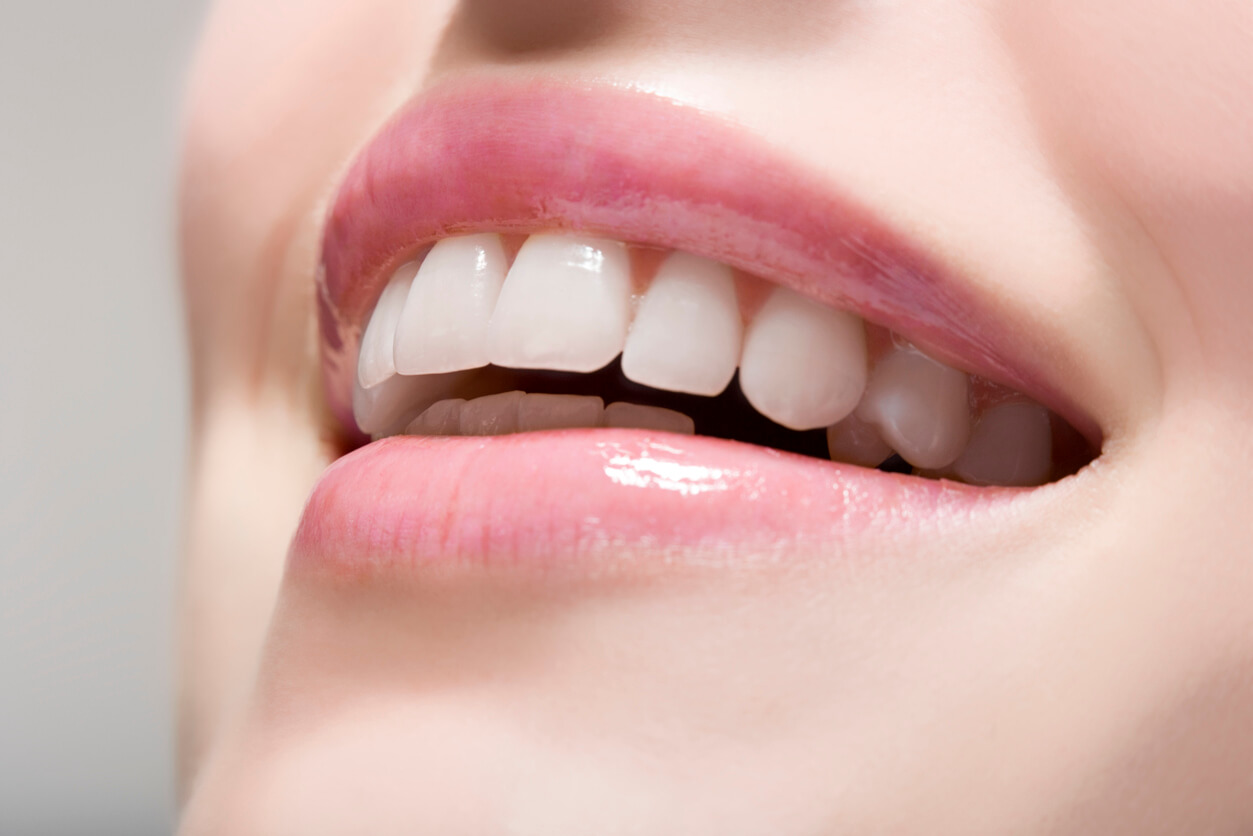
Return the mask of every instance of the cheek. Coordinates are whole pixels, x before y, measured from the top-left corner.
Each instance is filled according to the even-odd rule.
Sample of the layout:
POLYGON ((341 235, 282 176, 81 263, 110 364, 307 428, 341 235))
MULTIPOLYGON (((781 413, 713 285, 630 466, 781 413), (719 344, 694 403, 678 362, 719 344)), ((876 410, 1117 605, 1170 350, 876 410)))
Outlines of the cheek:
POLYGON ((338 174, 354 150, 409 91, 413 79, 423 73, 453 4, 449 1, 417 3, 388 0, 266 0, 226 0, 213 8, 187 86, 180 207, 186 288, 191 312, 197 380, 203 382, 205 371, 238 374, 244 365, 264 358, 276 325, 264 312, 295 298, 305 303, 311 294, 322 212, 338 174))
POLYGON ((1047 141, 1085 184, 1103 192, 1094 199, 1136 232, 1128 236, 1142 252, 1122 263, 1155 266, 1129 270, 1125 280, 1136 285, 1132 295, 1157 297, 1155 313, 1164 354, 1193 355, 1183 366, 1195 374, 1199 363, 1225 377, 1236 377, 1253 390, 1248 370, 1253 348, 1244 337, 1244 323, 1253 307, 1253 175, 1253 4, 1220 0, 1190 3, 1167 0, 1115 0, 1099 3, 1012 3, 1004 10, 1003 31, 1018 61, 1047 141), (1166 281, 1150 280, 1153 271, 1166 281))
POLYGON ((427 64, 450 4, 351 0, 227 0, 211 13, 187 86, 180 196, 182 270, 190 328, 195 416, 183 611, 186 652, 181 746, 185 781, 193 774, 237 694, 246 692, 271 609, 286 543, 311 484, 327 462, 317 420, 308 406, 317 396, 312 294, 324 211, 341 168, 427 64))
POLYGON ((1050 74, 1057 98, 1051 106, 1053 123, 1069 122, 1068 130, 1101 158, 1111 175, 1146 199, 1206 197, 1253 189, 1253 4, 1215 0, 1191 4, 1169 0, 1114 0, 1097 4, 1021 3, 1022 47, 1032 54, 1040 71, 1050 74))
MULTIPOLYGON (((389 98, 403 94, 430 55, 452 7, 451 0, 417 3, 394 0, 260 0, 225 0, 214 6, 201 41, 188 90, 191 126, 197 128, 197 138, 226 155, 249 154, 257 142, 268 145, 292 139, 291 130, 307 129, 303 142, 316 144, 326 134, 360 122, 389 98)), ((289 143, 287 152, 299 150, 289 143)))

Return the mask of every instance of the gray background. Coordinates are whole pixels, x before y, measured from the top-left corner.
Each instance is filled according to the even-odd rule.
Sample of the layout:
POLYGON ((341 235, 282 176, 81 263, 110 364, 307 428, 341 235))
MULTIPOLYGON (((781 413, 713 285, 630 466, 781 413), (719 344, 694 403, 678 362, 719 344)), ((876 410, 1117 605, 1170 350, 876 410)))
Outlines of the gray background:
POLYGON ((6 0, 0 22, 0 257, 3 267, 0 342, 0 791, 0 834, 7 836, 143 836, 170 832, 173 825, 172 748, 173 591, 176 581, 186 415, 185 350, 174 259, 173 169, 176 150, 178 95, 204 4, 198 0, 21 1, 6 0))

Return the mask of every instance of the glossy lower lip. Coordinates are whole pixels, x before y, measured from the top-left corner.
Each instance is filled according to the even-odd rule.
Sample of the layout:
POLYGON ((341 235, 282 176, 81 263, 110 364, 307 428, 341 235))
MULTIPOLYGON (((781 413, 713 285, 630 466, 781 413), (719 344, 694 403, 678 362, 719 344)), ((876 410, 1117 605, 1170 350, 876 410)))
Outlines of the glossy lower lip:
POLYGON ((336 461, 323 476, 306 507, 291 552, 289 571, 301 576, 329 576, 337 582, 375 578, 434 577, 462 573, 582 580, 644 577, 657 572, 751 564, 793 567, 807 555, 823 560, 868 553, 868 544, 895 543, 894 552, 909 553, 913 544, 1001 517, 1011 504, 1030 502, 1037 492, 1018 489, 984 489, 845 466, 725 440, 622 430, 584 430, 472 439, 397 437, 375 442, 336 461))

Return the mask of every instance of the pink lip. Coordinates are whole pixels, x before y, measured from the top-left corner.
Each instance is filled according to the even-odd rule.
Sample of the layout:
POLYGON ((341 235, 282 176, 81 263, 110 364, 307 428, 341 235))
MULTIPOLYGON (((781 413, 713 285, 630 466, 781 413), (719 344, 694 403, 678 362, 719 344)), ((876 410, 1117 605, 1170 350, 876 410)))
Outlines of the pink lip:
POLYGON ((478 439, 396 437, 375 442, 340 459, 324 474, 307 505, 293 544, 289 569, 304 576, 327 576, 336 581, 480 571, 514 572, 551 579, 639 578, 653 571, 720 565, 746 559, 795 563, 803 555, 864 554, 863 544, 888 539, 903 546, 978 521, 1028 495, 1018 489, 976 489, 958 484, 886 474, 719 439, 652 434, 641 431, 584 430, 478 439))
MULTIPOLYGON (((423 246, 446 235, 476 231, 586 230, 617 239, 681 249, 724 262, 860 315, 937 349, 970 370, 1032 395, 1091 437, 1100 437, 1092 423, 1028 357, 1016 356, 1012 330, 994 317, 989 304, 852 202, 723 119, 659 97, 615 88, 581 88, 543 81, 504 85, 479 81, 447 85, 424 94, 401 111, 360 154, 346 176, 327 224, 319 300, 324 375, 332 410, 351 428, 351 390, 360 333, 376 298, 393 270, 423 246)), ((293 553, 337 553, 344 567, 368 563, 371 555, 388 554, 406 562, 585 553, 589 542, 687 547, 719 543, 829 543, 868 530, 900 508, 938 522, 942 513, 1018 495, 1015 491, 979 491, 819 462, 710 438, 650 441, 634 433, 593 431, 490 439, 435 440, 399 439, 376 443, 337 462, 322 479, 305 513, 293 553), (672 473, 731 473, 718 489, 682 490, 651 477, 636 485, 607 461, 615 455, 672 473)))

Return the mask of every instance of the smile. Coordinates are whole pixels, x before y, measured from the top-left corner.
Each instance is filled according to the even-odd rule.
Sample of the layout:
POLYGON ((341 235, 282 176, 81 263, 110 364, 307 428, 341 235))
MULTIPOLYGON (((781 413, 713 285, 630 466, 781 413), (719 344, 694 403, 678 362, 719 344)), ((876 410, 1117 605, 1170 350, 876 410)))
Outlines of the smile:
POLYGON ((364 150, 346 177, 327 226, 320 290, 324 374, 331 406, 352 446, 375 440, 331 468, 307 509, 301 535, 345 533, 327 517, 362 519, 408 557, 471 551, 578 552, 592 540, 673 539, 676 543, 740 537, 762 542, 830 537, 830 526, 893 508, 903 512, 1009 501, 1018 491, 1071 476, 1092 458, 1102 434, 1047 367, 1038 366, 995 306, 866 213, 714 118, 666 100, 628 91, 574 89, 546 82, 520 86, 472 85, 432 91, 401 112, 364 150), (366 510, 354 493, 386 498, 366 510), (549 535, 529 534, 538 518, 549 535))

